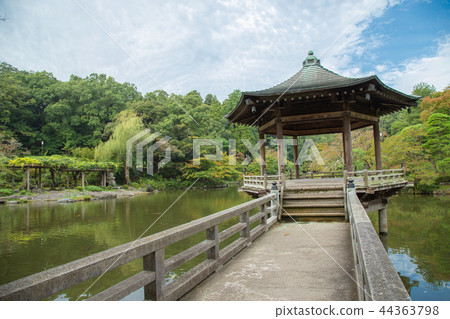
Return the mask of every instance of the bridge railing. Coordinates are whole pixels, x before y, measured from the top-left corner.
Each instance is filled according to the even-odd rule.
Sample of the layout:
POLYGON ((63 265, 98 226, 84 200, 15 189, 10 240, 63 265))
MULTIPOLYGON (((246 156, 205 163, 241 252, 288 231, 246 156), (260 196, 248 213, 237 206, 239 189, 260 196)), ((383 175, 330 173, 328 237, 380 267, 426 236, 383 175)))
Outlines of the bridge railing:
POLYGON ((347 206, 351 232, 356 278, 358 289, 358 296, 359 300, 392 301, 409 301, 410 297, 389 258, 364 208, 359 200, 354 188, 349 187, 347 195, 347 206))
POLYGON ((277 221, 276 212, 278 208, 273 201, 278 200, 275 194, 270 194, 265 196, 222 211, 126 244, 103 251, 95 254, 0 286, 0 300, 40 300, 137 259, 143 258, 143 271, 89 298, 88 300, 119 300, 136 290, 144 286, 145 300, 174 300, 178 299, 266 231, 277 221), (205 240, 165 260, 164 255, 164 248, 201 232, 205 232, 205 240), (170 283, 165 284, 165 274, 205 252, 206 259, 170 283), (239 221, 233 225, 219 232, 219 225, 239 216, 239 221), (237 233, 241 233, 239 237, 220 250, 219 244, 237 233), (249 211, 259 206, 259 212, 251 216, 249 211))
POLYGON ((281 175, 244 175, 243 178, 243 187, 248 188, 264 190, 270 189, 273 182, 276 182, 279 186, 281 183, 281 175))

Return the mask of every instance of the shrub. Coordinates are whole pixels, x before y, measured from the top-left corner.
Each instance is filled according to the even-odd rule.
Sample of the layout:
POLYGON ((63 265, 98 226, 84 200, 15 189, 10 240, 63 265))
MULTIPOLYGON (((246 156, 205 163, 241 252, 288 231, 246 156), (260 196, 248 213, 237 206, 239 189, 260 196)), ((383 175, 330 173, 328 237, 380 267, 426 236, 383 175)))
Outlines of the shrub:
POLYGON ((91 191, 96 192, 103 191, 103 188, 93 185, 88 185, 90 186, 85 186, 85 190, 87 191, 91 191))
POLYGON ((13 194, 13 190, 11 189, 0 189, 0 196, 11 196, 13 194))

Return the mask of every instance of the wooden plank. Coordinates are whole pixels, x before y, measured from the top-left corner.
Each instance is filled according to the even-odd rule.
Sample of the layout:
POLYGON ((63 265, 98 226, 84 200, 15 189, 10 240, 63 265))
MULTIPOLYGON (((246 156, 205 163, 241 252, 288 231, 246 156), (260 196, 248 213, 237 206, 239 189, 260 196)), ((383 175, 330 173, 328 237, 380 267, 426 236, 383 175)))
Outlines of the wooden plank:
POLYGON ((215 241, 207 239, 196 245, 189 248, 166 260, 164 264, 165 272, 168 272, 174 269, 211 248, 215 246, 215 241))
POLYGON ((250 225, 257 221, 259 221, 262 216, 263 218, 263 213, 261 212, 259 212, 249 217, 249 223, 250 225))
POLYGON ((137 274, 131 277, 126 279, 115 285, 87 299, 89 301, 117 301, 127 296, 131 293, 155 280, 155 273, 151 271, 142 271, 137 274))
POLYGON ((264 124, 259 127, 259 131, 262 132, 266 131, 266 130, 271 128, 275 126, 276 122, 275 123, 275 119, 273 119, 268 122, 264 124))

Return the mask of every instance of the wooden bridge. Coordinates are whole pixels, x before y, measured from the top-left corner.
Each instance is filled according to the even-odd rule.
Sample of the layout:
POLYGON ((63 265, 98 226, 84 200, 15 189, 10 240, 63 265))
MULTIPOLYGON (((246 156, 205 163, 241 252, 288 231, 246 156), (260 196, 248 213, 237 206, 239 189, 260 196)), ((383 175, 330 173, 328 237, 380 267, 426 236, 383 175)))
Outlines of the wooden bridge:
MULTIPOLYGON (((335 184, 330 183, 329 176, 316 180, 334 186, 340 184, 345 217, 348 222, 320 223, 277 222, 283 214, 289 215, 283 207, 291 208, 289 195, 282 203, 283 188, 273 190, 268 194, 248 202, 168 230, 23 278, 0 286, 0 300, 40 300, 132 261, 142 258, 142 271, 96 295, 90 296, 88 300, 119 300, 144 286, 145 300, 370 300, 410 300, 408 295, 361 203, 353 183, 343 185, 343 177, 336 178, 335 184), (164 248, 203 231, 204 240, 170 258, 165 258, 164 248), (204 255, 203 260, 181 276, 167 283, 166 278, 169 272, 200 255, 204 255)), ((281 178, 273 181, 283 186, 298 185, 293 181, 285 181, 281 178)), ((393 178, 392 186, 397 187, 398 181, 393 178)), ((337 193, 332 199, 338 199, 337 193)))

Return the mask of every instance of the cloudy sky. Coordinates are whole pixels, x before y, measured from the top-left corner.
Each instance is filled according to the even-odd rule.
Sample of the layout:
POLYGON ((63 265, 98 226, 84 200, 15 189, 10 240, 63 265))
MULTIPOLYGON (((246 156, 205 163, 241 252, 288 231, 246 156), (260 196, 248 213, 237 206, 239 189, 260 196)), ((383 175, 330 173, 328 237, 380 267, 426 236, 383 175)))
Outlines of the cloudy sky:
POLYGON ((180 94, 196 89, 204 96, 212 92, 222 101, 233 89, 255 90, 268 88, 286 79, 298 71, 309 50, 313 50, 324 67, 346 76, 359 77, 376 74, 387 84, 406 93, 411 93, 413 85, 424 80, 441 90, 450 84, 450 1, 394 0, 320 0, 252 1, 248 0, 190 1, 155 0, 151 1, 47 0, 0 0, 0 18, 7 18, 0 22, 0 59, 20 69, 51 72, 60 80, 67 81, 72 74, 84 77, 92 73, 105 73, 114 77, 117 81, 134 83, 142 93, 160 89, 180 94))

